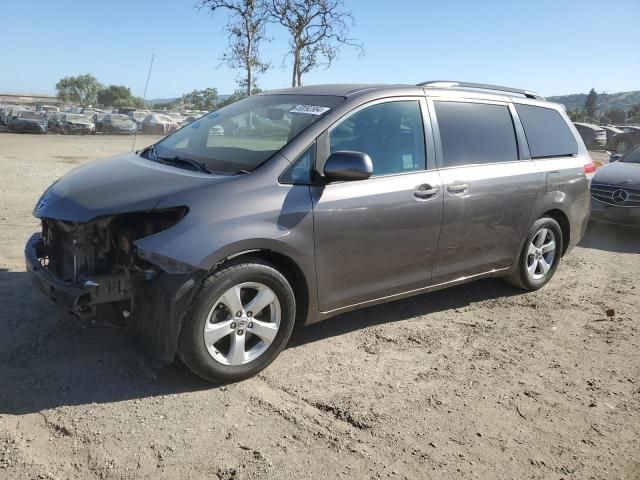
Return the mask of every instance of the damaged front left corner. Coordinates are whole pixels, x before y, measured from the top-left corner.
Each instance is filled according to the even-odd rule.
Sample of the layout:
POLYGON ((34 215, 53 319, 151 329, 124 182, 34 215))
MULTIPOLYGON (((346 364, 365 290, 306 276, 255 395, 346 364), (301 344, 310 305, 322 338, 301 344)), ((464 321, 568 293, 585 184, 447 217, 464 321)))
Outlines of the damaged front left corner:
POLYGON ((148 252, 142 253, 133 243, 137 240, 170 228, 186 214, 185 208, 128 213, 102 217, 85 223, 72 222, 42 217, 42 232, 34 234, 27 243, 25 253, 27 268, 34 284, 49 297, 83 320, 94 320, 99 307, 108 307, 119 314, 127 327, 135 331, 140 342, 151 356, 163 362, 170 362, 175 354, 181 319, 205 273, 191 266, 148 252))

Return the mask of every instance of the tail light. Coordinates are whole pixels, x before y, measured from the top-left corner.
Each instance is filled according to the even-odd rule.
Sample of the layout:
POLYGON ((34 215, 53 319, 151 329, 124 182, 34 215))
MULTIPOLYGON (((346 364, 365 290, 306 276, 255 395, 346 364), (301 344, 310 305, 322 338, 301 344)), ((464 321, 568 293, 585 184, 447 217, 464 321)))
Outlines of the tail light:
POLYGON ((596 169, 596 165, 595 164, 591 159, 590 162, 584 165, 584 173, 587 174, 591 174, 595 173, 596 169))

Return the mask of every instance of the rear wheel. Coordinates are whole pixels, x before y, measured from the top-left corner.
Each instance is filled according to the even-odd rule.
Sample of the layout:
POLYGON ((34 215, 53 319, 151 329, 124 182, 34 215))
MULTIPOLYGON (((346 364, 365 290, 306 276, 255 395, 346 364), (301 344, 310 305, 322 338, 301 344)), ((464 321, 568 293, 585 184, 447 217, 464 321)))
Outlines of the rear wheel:
POLYGON ((238 381, 253 376, 269 365, 285 347, 293 329, 296 309, 293 291, 286 278, 270 265, 256 260, 233 264, 213 274, 206 279, 200 291, 194 299, 186 315, 180 338, 179 355, 187 366, 199 376, 209 381, 223 383, 238 381))
POLYGON ((562 232, 558 223, 553 218, 543 217, 536 221, 532 227, 521 252, 517 271, 512 276, 505 278, 509 283, 525 290, 532 291, 542 288, 551 279, 558 267, 563 249, 563 241, 562 232))
POLYGON ((631 149, 632 145, 629 139, 625 138, 621 138, 623 139, 618 140, 616 144, 616 152, 619 154, 624 154, 631 149))

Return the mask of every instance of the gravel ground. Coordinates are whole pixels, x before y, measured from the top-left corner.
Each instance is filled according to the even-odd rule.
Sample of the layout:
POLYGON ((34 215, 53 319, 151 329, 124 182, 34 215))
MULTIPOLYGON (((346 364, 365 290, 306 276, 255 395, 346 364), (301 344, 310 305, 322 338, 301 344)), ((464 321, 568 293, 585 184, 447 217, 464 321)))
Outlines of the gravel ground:
MULTIPOLYGON (((0 396, 0 478, 167 478, 240 479, 327 478, 640 479, 640 360, 638 356, 640 317, 640 245, 638 232, 591 226, 583 242, 563 261, 553 282, 539 292, 525 294, 497 280, 487 280, 348 314, 298 330, 278 360, 258 377, 235 385, 213 387, 202 382, 178 362, 156 373, 144 369, 127 335, 115 329, 83 329, 30 286, 24 270, 22 248, 29 235, 39 227, 30 213, 39 195, 55 179, 79 163, 131 149, 131 137, 22 136, 0 132, 1 199, 0 206, 0 396), (613 318, 606 317, 606 309, 615 309, 613 318)), ((138 147, 151 143, 152 137, 138 137, 138 147)))

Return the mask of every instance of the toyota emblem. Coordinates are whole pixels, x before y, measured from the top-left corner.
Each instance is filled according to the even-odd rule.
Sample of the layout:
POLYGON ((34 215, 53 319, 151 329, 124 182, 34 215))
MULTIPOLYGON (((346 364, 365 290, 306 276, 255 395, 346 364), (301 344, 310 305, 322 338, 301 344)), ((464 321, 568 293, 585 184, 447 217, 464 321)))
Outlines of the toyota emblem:
POLYGON ((612 197, 613 201, 619 204, 626 202, 628 198, 628 193, 627 191, 622 189, 617 189, 619 190, 614 191, 612 195, 612 197))

